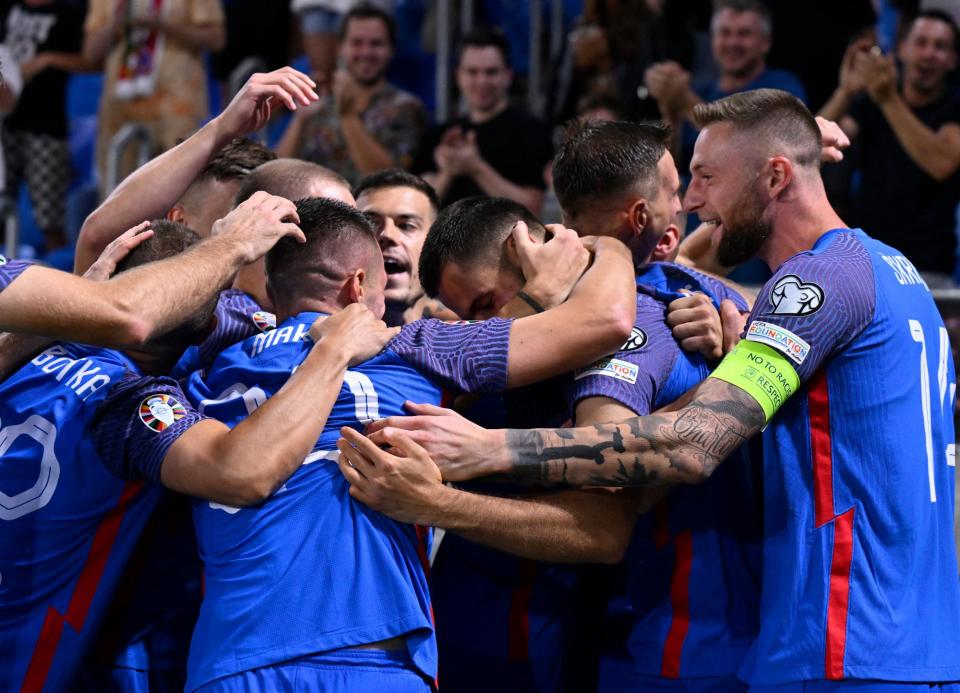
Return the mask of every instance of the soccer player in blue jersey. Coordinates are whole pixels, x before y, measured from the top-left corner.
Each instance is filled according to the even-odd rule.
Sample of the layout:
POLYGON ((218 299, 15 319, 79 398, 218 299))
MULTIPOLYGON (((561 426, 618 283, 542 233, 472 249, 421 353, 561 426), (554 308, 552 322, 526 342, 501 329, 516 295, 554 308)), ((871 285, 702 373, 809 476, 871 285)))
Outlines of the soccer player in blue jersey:
MULTIPOLYGON (((562 307, 513 322, 504 320, 451 324, 429 319, 405 326, 380 356, 350 371, 313 453, 273 497, 256 507, 241 510, 200 501, 194 502, 194 519, 205 570, 206 594, 191 647, 187 688, 222 690, 283 687, 296 680, 298 685, 333 690, 426 690, 436 674, 436 653, 425 574, 426 532, 398 524, 353 502, 335 464, 340 425, 359 427, 377 417, 402 413, 403 400, 414 395, 439 403, 442 387, 455 391, 496 391, 529 383, 565 369, 570 362, 583 364, 623 341, 632 322, 631 262, 623 245, 611 241, 597 245, 595 261, 562 307), (581 329, 575 333, 565 328, 576 317, 581 329)), ((365 216, 340 202, 315 199, 299 202, 299 218, 309 240, 305 249, 281 245, 267 258, 268 286, 280 321, 276 330, 238 344, 222 353, 205 376, 192 376, 189 393, 202 411, 232 425, 241 421, 277 391, 304 358, 303 333, 318 314, 336 312, 357 301, 382 314, 386 274, 373 226, 365 216)))
MULTIPOLYGON (((549 676, 551 657, 562 657, 569 643, 577 581, 570 569, 539 562, 528 579, 511 578, 520 562, 468 542, 471 538, 531 559, 562 561, 615 561, 626 552, 639 509, 651 503, 637 494, 567 494, 530 501, 482 497, 461 491, 463 513, 447 519, 439 508, 422 520, 466 536, 445 538, 434 576, 442 670, 441 683, 463 691, 490 688, 498 676, 515 682, 525 673, 511 656, 511 619, 519 592, 529 593, 527 665, 539 690, 555 690, 561 685, 549 676), (512 525, 524 528, 524 542, 497 531, 508 516, 512 525), (551 513, 563 515, 567 525, 550 525, 551 513), (470 669, 471 658, 485 662, 480 672, 470 669), (471 532, 477 525, 486 529, 477 536, 471 532), (470 515, 469 526, 458 521, 470 515)), ((736 672, 757 630, 760 510, 750 491, 750 468, 740 459, 703 487, 681 489, 640 522, 630 554, 630 594, 636 614, 630 641, 634 688, 741 690, 736 672)), ((745 311, 745 300, 719 281, 675 264, 645 262, 656 246, 677 244, 665 239, 679 209, 677 174, 666 148, 666 132, 660 128, 620 123, 580 138, 577 145, 593 147, 593 157, 580 153, 576 168, 587 176, 608 178, 607 189, 614 198, 637 196, 644 216, 660 218, 631 232, 637 284, 637 318, 630 339, 616 352, 574 374, 566 385, 570 416, 580 425, 609 422, 646 414, 677 399, 709 374, 711 363, 700 353, 686 353, 668 323, 668 305, 688 299, 677 289, 700 290, 716 314, 721 300, 733 300, 745 311)), ((524 239, 509 229, 529 216, 521 206, 506 200, 475 198, 450 205, 435 222, 420 262, 425 287, 469 318, 494 295, 489 311, 509 296, 504 267, 518 271, 508 247, 524 239)), ((371 427, 415 425, 414 421, 384 419, 371 427)), ((581 213, 581 220, 602 229, 604 219, 581 213)), ((428 487, 413 503, 431 498, 434 489, 428 487)), ((391 494, 391 508, 397 508, 402 493, 391 494)), ((537 403, 546 412, 550 402, 537 403)))
MULTIPOLYGON (((210 293, 206 309, 188 317, 187 324, 142 347, 125 353, 66 343, 52 345, 0 385, 0 414, 3 463, 0 467, 0 516, 4 529, 0 550, 0 649, 6 654, 0 672, 0 689, 59 690, 74 681, 79 661, 95 636, 120 575, 147 519, 160 499, 159 485, 224 502, 239 504, 257 502, 271 493, 304 457, 323 426, 323 417, 298 417, 302 405, 322 407, 339 386, 349 360, 375 354, 392 333, 364 309, 343 313, 314 328, 315 346, 288 386, 246 423, 231 429, 197 415, 174 381, 160 376, 173 365, 187 343, 204 336, 216 298, 210 293), (134 466, 152 482, 146 485, 130 477, 134 466)), ((261 194, 227 218, 251 221, 261 235, 274 238, 294 224, 281 219, 297 219, 293 203, 261 194)), ((174 228, 149 240, 169 253, 178 253, 197 238, 190 230, 174 228)))
POLYGON ((820 139, 813 116, 794 98, 772 89, 735 95, 695 109, 702 131, 696 144, 686 205, 704 219, 723 224, 720 261, 729 265, 756 254, 775 271, 759 295, 741 341, 714 372, 673 411, 585 429, 487 432, 443 416, 446 433, 428 421, 429 437, 419 436, 451 480, 504 471, 525 478, 581 484, 622 486, 702 482, 746 439, 764 430, 764 535, 760 630, 739 674, 753 689, 763 691, 867 690, 872 691, 955 690, 960 679, 960 655, 952 640, 960 620, 960 590, 952 534, 955 458, 952 412, 956 385, 947 333, 926 285, 902 254, 843 224, 828 202, 818 170, 820 139))

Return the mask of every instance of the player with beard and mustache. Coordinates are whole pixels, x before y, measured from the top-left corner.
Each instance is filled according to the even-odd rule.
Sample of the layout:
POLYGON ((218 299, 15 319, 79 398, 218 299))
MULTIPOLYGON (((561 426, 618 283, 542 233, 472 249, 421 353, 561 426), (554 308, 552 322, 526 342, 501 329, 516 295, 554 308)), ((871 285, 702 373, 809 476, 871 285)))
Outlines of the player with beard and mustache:
POLYGON ((354 184, 364 175, 395 167, 409 167, 427 123, 424 107, 416 97, 387 82, 386 72, 396 49, 396 23, 390 15, 375 7, 361 4, 349 11, 343 19, 340 32, 340 60, 343 66, 335 75, 326 97, 313 106, 297 110, 276 149, 279 156, 301 158, 328 166, 354 184))
MULTIPOLYGON (((700 130, 685 207, 723 225, 725 259, 741 259, 750 249, 775 272, 760 293, 739 343, 704 382, 665 411, 590 428, 485 431, 450 412, 392 420, 368 439, 345 432, 343 473, 355 486, 353 496, 389 511, 393 499, 381 491, 402 463, 405 477, 418 468, 417 505, 406 504, 408 521, 432 522, 432 508, 441 507, 443 524, 481 540, 488 528, 474 525, 470 505, 442 483, 491 475, 583 486, 639 486, 703 482, 734 449, 763 430, 764 520, 759 632, 738 674, 754 691, 930 690, 931 683, 960 681, 960 655, 950 639, 960 621, 960 587, 952 529, 955 459, 953 413, 956 388, 948 335, 930 292, 914 266, 897 251, 846 225, 828 201, 819 169, 821 137, 815 119, 796 98, 778 90, 755 90, 694 109, 700 130)), ((519 543, 545 541, 529 525, 505 522, 519 543)), ((545 502, 544 522, 578 531, 569 513, 555 513, 545 502)), ((937 689, 956 690, 956 683, 943 683, 937 689)))

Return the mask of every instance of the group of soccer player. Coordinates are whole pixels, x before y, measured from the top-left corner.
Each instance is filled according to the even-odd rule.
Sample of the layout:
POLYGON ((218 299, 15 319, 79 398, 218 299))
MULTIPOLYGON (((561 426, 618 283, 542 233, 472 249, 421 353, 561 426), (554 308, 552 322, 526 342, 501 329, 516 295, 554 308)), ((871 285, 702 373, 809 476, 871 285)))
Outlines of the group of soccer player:
POLYGON ((696 108, 699 135, 683 206, 698 214, 724 267, 759 256, 775 274, 756 296, 677 260, 680 243, 680 181, 665 128, 655 123, 599 122, 570 129, 553 162, 553 179, 566 226, 545 226, 521 205, 499 198, 470 198, 440 210, 431 187, 402 170, 372 174, 354 188, 323 166, 276 157, 243 137, 263 127, 278 104, 294 109, 317 99, 310 78, 288 68, 252 77, 224 112, 184 142, 133 173, 88 219, 80 235, 75 276, 9 259, 0 269, 0 561, 0 689, 9 690, 610 691, 740 691, 921 690, 960 687, 960 581, 953 541, 955 376, 947 333, 923 279, 901 253, 844 224, 827 201, 819 169, 845 143, 833 124, 817 121, 794 97, 771 89, 742 93, 696 108))

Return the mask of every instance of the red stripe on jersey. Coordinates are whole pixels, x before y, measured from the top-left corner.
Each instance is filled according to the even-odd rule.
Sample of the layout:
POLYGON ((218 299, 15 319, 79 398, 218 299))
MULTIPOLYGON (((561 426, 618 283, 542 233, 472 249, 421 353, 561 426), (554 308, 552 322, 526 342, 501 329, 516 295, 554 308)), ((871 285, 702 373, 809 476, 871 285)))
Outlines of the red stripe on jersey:
POLYGON ((833 554, 831 563, 825 656, 825 675, 827 679, 835 680, 844 679, 844 665, 846 630, 849 602, 850 576, 853 548, 854 507, 834 519, 834 539, 833 554))
POLYGON ((682 649, 690 623, 689 585, 692 566, 693 550, 691 531, 687 530, 678 534, 674 540, 676 554, 670 593, 672 612, 672 618, 664 646, 661 671, 661 676, 665 678, 679 678, 682 649))
POLYGON ((49 606, 33 653, 20 689, 22 693, 42 690, 48 676, 62 631, 64 622, 63 616, 53 607, 49 606))
POLYGON ((834 519, 833 476, 829 408, 829 395, 825 370, 820 370, 811 379, 808 385, 808 405, 809 413, 815 516, 815 527, 821 527, 834 519))
POLYGON ((518 576, 519 585, 513 590, 508 618, 508 661, 527 661, 529 657, 529 604, 538 567, 536 562, 526 559, 520 559, 518 565, 518 576))
POLYGON ((40 691, 45 684, 62 634, 64 622, 69 623, 77 632, 81 631, 98 584, 104 570, 129 502, 143 488, 143 482, 127 482, 121 492, 117 505, 104 516, 95 532, 92 545, 78 579, 65 616, 60 614, 55 608, 49 606, 42 628, 23 682, 22 691, 40 691))

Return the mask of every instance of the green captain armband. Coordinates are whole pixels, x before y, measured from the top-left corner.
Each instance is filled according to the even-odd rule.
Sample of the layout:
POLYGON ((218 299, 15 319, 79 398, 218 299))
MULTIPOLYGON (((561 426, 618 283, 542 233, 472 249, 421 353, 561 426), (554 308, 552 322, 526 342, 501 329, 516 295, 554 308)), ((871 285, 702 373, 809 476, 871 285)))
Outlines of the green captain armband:
POLYGON ((765 420, 769 421, 786 400, 799 388, 799 377, 786 356, 764 344, 744 339, 739 342, 733 351, 729 353, 708 377, 720 379, 745 391, 759 403, 765 414, 765 420))

